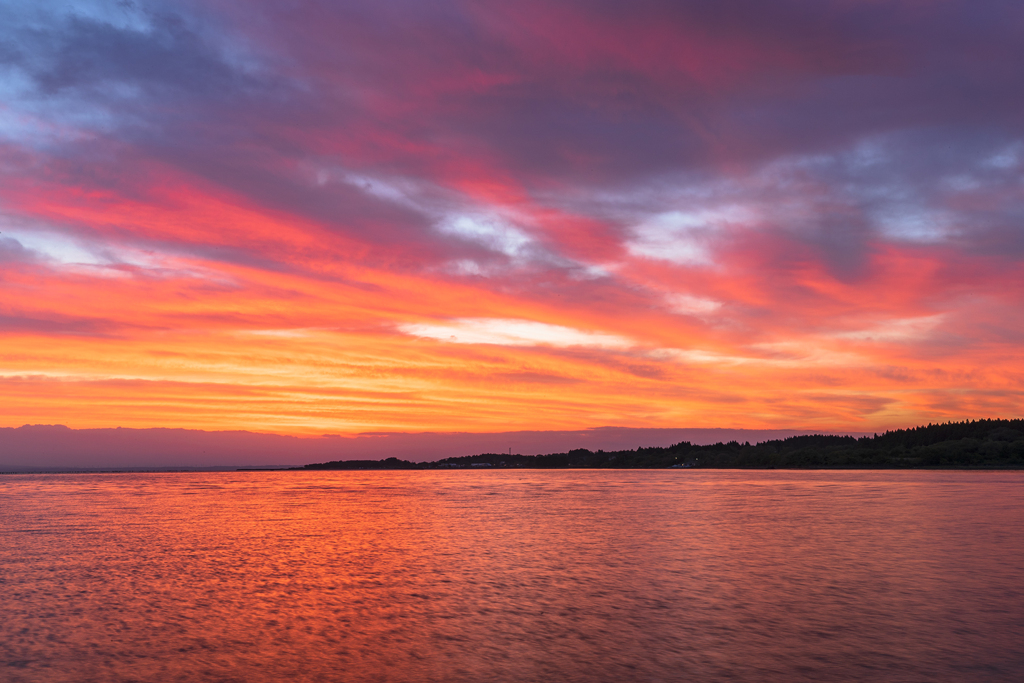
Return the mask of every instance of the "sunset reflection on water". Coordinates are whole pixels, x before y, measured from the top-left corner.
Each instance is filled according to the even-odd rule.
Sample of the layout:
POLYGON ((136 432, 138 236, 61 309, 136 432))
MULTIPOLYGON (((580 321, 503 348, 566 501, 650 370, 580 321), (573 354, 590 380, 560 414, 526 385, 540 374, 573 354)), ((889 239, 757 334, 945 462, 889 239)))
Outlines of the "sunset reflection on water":
POLYGON ((758 680, 1017 681, 1024 675, 1024 550, 1017 534, 1024 525, 1024 472, 940 472, 510 471, 484 472, 317 472, 6 475, 0 478, 0 587, 4 619, 0 623, 0 678, 6 681, 495 681, 758 680))

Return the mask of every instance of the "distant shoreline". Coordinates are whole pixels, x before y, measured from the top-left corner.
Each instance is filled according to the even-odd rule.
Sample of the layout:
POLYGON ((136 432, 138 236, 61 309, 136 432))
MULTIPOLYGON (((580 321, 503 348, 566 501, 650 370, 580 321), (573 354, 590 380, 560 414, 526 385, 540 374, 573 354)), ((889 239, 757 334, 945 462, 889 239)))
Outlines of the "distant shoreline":
POLYGON ((534 469, 674 469, 805 470, 909 470, 918 469, 993 470, 1024 469, 1024 419, 1009 420, 977 420, 925 426, 862 437, 813 434, 766 441, 755 444, 736 442, 697 445, 684 441, 671 446, 612 451, 580 449, 544 455, 493 453, 447 458, 431 462, 417 463, 391 458, 380 460, 344 460, 310 464, 296 469, 317 471, 334 470, 534 469))
POLYGON ((720 469, 743 470, 942 470, 991 471, 1024 469, 1024 420, 985 419, 930 425, 860 437, 817 434, 794 436, 751 444, 734 441, 702 445, 684 441, 668 446, 609 451, 579 448, 565 452, 535 455, 491 453, 443 458, 425 462, 413 462, 397 458, 333 460, 296 467, 277 465, 222 466, 104 467, 6 467, 2 474, 151 472, 206 472, 445 470, 550 469, 720 469))

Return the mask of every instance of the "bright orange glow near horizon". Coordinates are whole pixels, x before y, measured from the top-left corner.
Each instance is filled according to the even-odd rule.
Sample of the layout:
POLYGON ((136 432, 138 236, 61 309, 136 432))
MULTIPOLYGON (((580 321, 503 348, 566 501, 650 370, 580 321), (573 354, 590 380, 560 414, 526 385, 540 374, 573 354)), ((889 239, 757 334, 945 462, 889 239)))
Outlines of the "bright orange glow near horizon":
POLYGON ((100 1, 58 9, 10 10, 0 41, 20 48, 3 65, 6 95, 0 118, 0 426, 43 423, 74 427, 188 427, 296 434, 444 431, 573 430, 600 426, 782 428, 862 432, 978 417, 1020 417, 1024 382, 1024 124, 1019 116, 1020 75, 1000 50, 970 51, 978 41, 1019 52, 1019 9, 990 10, 983 34, 948 42, 963 2, 925 19, 901 8, 824 3, 788 7, 777 22, 727 17, 689 5, 635 5, 627 17, 584 3, 512 11, 497 5, 409 7, 401 17, 358 1, 336 9, 285 9, 274 4, 188 3, 146 10, 100 1), (935 85, 937 72, 947 81, 976 84, 970 104, 935 85))

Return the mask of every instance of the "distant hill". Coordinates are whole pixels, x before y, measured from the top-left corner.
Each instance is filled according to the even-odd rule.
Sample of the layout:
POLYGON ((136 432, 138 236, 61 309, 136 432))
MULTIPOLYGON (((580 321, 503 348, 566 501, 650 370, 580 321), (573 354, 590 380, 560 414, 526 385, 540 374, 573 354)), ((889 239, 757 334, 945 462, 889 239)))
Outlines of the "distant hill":
POLYGON ((979 468, 1024 468, 1024 420, 992 420, 985 419, 923 426, 857 438, 851 436, 803 435, 752 444, 735 442, 696 445, 685 441, 670 446, 613 451, 578 449, 566 452, 532 456, 488 453, 473 456, 451 457, 427 463, 414 463, 393 458, 380 461, 338 461, 307 465, 300 469, 323 470, 485 468, 518 467, 544 469, 567 468, 661 468, 684 467, 700 468, 807 469, 832 468, 836 469, 979 468))

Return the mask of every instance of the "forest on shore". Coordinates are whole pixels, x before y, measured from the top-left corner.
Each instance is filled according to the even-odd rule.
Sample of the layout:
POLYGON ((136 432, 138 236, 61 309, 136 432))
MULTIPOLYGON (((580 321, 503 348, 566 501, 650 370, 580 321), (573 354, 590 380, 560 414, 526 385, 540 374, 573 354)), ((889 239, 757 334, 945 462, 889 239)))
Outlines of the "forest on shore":
POLYGON ((431 462, 416 463, 395 458, 380 460, 348 460, 311 464, 295 469, 322 470, 444 469, 453 468, 523 468, 546 469, 584 468, 714 468, 747 469, 805 469, 1024 468, 1024 420, 982 419, 901 429, 859 438, 819 434, 798 436, 753 444, 736 442, 696 445, 684 441, 667 447, 639 447, 634 450, 609 451, 580 449, 543 455, 493 453, 447 458, 431 462))

